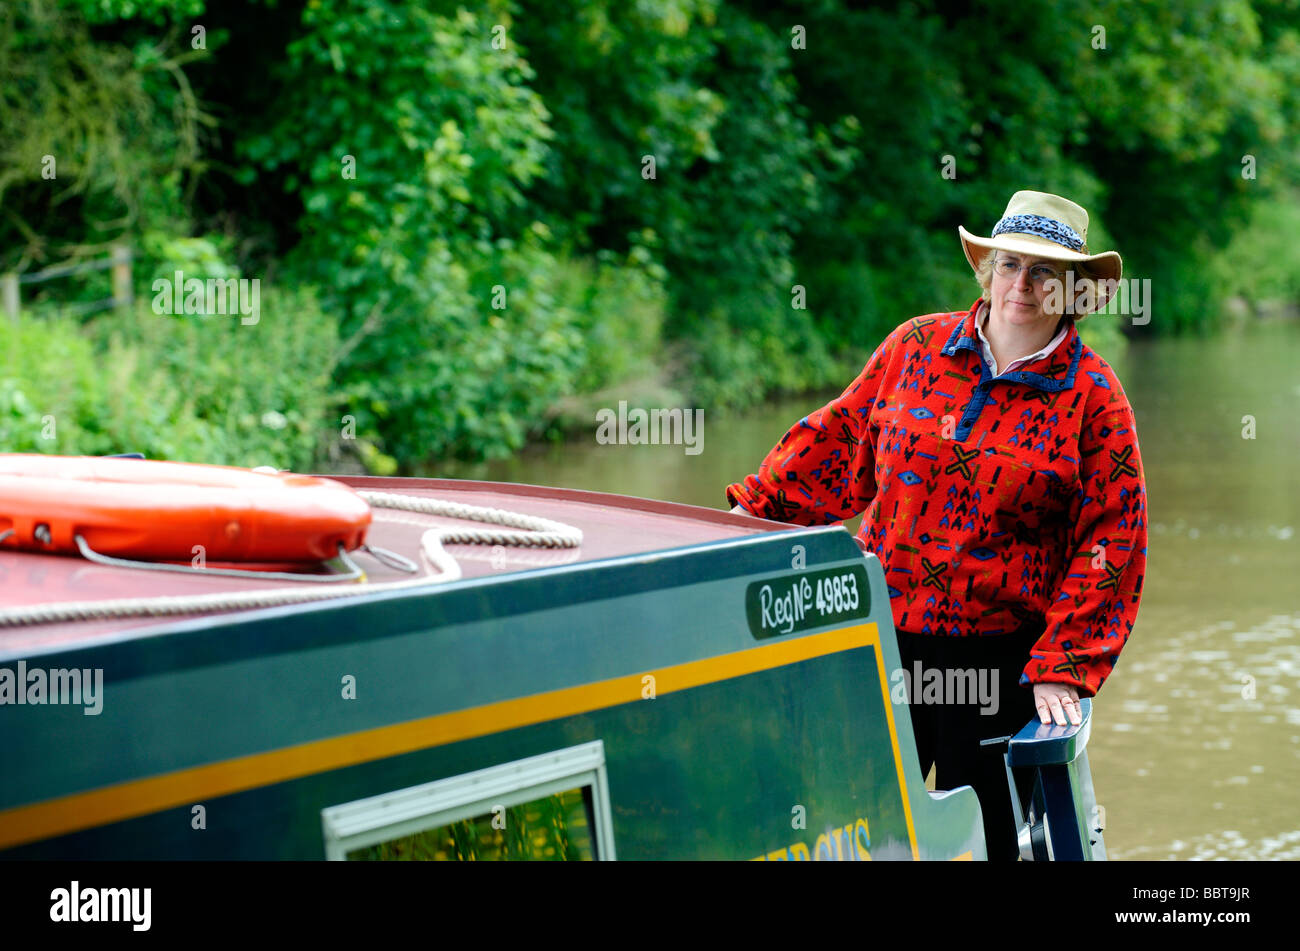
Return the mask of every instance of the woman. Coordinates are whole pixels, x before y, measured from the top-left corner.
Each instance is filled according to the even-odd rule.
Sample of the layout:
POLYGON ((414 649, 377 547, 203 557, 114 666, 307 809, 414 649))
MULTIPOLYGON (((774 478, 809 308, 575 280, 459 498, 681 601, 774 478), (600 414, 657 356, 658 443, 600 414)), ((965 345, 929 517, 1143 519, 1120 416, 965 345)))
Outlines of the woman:
POLYGON ((811 525, 842 522, 866 510, 857 541, 883 561, 904 672, 930 668, 998 672, 997 712, 966 702, 910 705, 923 776, 935 764, 938 789, 972 784, 981 800, 989 858, 1018 856, 1001 748, 980 746, 978 740, 1016 733, 1036 713, 1042 723, 1079 723, 1078 698, 1094 696, 1113 666, 1136 621, 1146 559, 1146 493, 1132 409, 1112 368, 1079 339, 1074 321, 1112 296, 1122 273, 1118 253, 1087 251, 1087 211, 1058 195, 1017 191, 988 239, 959 228, 962 245, 984 293, 967 312, 929 314, 909 320, 889 334, 845 393, 789 429, 755 473, 726 489, 734 510, 780 521, 811 525))

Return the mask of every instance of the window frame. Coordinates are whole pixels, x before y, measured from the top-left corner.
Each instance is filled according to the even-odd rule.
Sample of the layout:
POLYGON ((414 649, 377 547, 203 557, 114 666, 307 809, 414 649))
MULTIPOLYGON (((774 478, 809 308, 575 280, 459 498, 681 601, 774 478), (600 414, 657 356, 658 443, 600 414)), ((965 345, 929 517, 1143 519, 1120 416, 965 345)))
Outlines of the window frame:
POLYGON ((591 787, 593 849, 596 861, 616 860, 603 740, 595 741, 325 808, 321 812, 326 860, 345 860, 348 852, 489 813, 496 807, 508 808, 576 788, 591 787))

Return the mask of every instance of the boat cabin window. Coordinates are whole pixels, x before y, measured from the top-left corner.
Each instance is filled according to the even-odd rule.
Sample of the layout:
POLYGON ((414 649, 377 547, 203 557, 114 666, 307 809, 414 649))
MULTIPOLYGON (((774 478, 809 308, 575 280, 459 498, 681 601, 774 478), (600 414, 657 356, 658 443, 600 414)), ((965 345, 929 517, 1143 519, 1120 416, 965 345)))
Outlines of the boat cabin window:
POLYGON ((594 742, 324 809, 322 815, 326 857, 333 861, 452 860, 609 860, 615 858, 603 742, 594 742))

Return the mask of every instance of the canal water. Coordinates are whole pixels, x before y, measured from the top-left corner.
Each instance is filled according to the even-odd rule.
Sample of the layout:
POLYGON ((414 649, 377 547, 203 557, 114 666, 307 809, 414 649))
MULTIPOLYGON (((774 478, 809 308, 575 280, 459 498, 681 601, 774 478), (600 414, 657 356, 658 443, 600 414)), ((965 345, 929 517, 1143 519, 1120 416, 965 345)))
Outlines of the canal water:
MULTIPOLYGON (((1138 623, 1115 669, 1096 699, 1090 758, 1109 853, 1112 859, 1300 859, 1300 476, 1300 326, 1279 321, 1210 337, 1143 341, 1100 350, 1121 378, 1135 410, 1149 496, 1149 561, 1138 623)), ((723 487, 753 471, 788 427, 837 393, 769 403, 741 416, 706 415, 697 454, 682 446, 622 446, 598 444, 594 418, 588 438, 535 450, 457 476, 597 490, 724 508, 723 487)))

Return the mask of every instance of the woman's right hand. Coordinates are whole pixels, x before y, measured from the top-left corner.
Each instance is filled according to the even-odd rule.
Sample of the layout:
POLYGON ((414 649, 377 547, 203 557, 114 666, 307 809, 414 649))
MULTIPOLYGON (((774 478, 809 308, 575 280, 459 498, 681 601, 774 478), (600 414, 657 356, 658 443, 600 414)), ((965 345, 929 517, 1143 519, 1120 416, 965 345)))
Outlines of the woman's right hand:
POLYGON ((1036 708, 1042 724, 1046 725, 1054 722, 1059 726, 1065 726, 1067 717, 1071 725, 1081 725, 1081 720, 1078 693, 1073 686, 1051 683, 1033 685, 1033 694, 1036 708))

